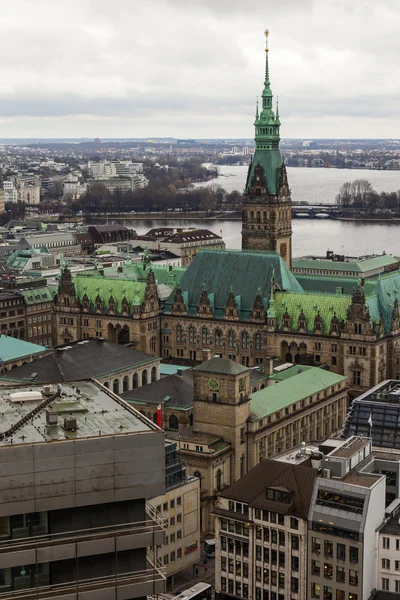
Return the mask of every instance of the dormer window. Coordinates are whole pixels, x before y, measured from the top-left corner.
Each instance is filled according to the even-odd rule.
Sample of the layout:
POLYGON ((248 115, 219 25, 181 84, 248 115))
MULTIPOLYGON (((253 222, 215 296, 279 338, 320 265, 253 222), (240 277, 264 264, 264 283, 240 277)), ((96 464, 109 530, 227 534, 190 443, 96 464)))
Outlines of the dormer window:
POLYGON ((267 488, 266 493, 266 498, 273 501, 280 502, 289 503, 291 499, 292 493, 284 487, 278 486, 280 487, 275 487, 267 488))
POLYGON ((355 323, 354 326, 354 333, 360 335, 362 334, 362 327, 361 323, 355 323))

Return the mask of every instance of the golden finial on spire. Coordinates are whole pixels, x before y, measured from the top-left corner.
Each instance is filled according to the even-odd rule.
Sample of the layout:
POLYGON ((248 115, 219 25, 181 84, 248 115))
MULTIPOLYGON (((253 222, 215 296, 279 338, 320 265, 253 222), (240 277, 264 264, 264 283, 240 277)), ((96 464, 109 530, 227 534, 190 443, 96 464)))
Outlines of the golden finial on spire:
POLYGON ((267 52, 269 51, 268 46, 268 41, 269 31, 267 28, 264 33, 266 40, 266 46, 265 51, 267 52))

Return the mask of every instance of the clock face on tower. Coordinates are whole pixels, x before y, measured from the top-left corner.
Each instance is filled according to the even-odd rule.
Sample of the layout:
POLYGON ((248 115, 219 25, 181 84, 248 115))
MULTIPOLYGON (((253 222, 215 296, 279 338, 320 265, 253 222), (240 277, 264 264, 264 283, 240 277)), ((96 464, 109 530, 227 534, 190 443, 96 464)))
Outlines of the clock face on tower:
POLYGON ((246 378, 244 377, 240 379, 239 380, 239 391, 241 392, 245 391, 246 382, 246 378))
POLYGON ((210 378, 208 382, 209 388, 210 390, 215 392, 219 390, 220 386, 220 382, 218 379, 214 378, 210 378))

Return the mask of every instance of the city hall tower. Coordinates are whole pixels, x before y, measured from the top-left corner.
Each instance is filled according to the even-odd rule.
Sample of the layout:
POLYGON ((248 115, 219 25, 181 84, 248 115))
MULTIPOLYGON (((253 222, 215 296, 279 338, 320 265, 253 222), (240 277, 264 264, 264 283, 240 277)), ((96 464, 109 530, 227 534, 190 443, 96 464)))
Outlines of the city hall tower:
POLYGON ((292 215, 290 190, 288 186, 286 168, 282 160, 279 147, 280 137, 280 123, 278 105, 274 113, 272 102, 273 97, 270 85, 268 56, 269 58, 268 37, 269 33, 267 29, 265 33, 266 39, 266 60, 264 88, 261 97, 261 105, 260 110, 257 102, 255 121, 255 154, 249 167, 242 205, 242 250, 256 250, 279 253, 289 267, 291 267, 292 255, 292 234, 291 221, 292 215))

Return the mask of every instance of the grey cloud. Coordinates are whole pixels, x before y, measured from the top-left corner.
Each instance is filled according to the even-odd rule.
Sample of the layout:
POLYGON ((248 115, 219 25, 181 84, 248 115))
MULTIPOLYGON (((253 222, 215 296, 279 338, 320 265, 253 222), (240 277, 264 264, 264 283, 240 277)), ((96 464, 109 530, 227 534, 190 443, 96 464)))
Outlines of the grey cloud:
MULTIPOLYGON (((396 0, 382 0, 379 4, 372 0, 280 0, 266 0, 253 10, 242 0, 121 0, 111 7, 108 0, 37 0, 14 0, 1 15, 2 62, 0 66, 0 115, 9 131, 13 126, 16 137, 43 128, 43 136, 68 129, 72 118, 84 136, 96 120, 119 133, 140 121, 144 134, 154 135, 157 128, 165 135, 187 134, 198 138, 206 129, 212 137, 251 136, 255 97, 262 91, 264 68, 263 31, 266 26, 270 29, 270 68, 273 91, 279 98, 285 135, 290 136, 294 122, 304 137, 327 135, 323 123, 338 120, 337 135, 355 137, 369 131, 368 121, 398 117, 397 110, 400 74, 396 56, 400 53, 400 3, 396 0), (354 131, 339 126, 343 117, 354 117, 354 131)), ((393 121, 393 137, 400 136, 399 124, 393 121)))

